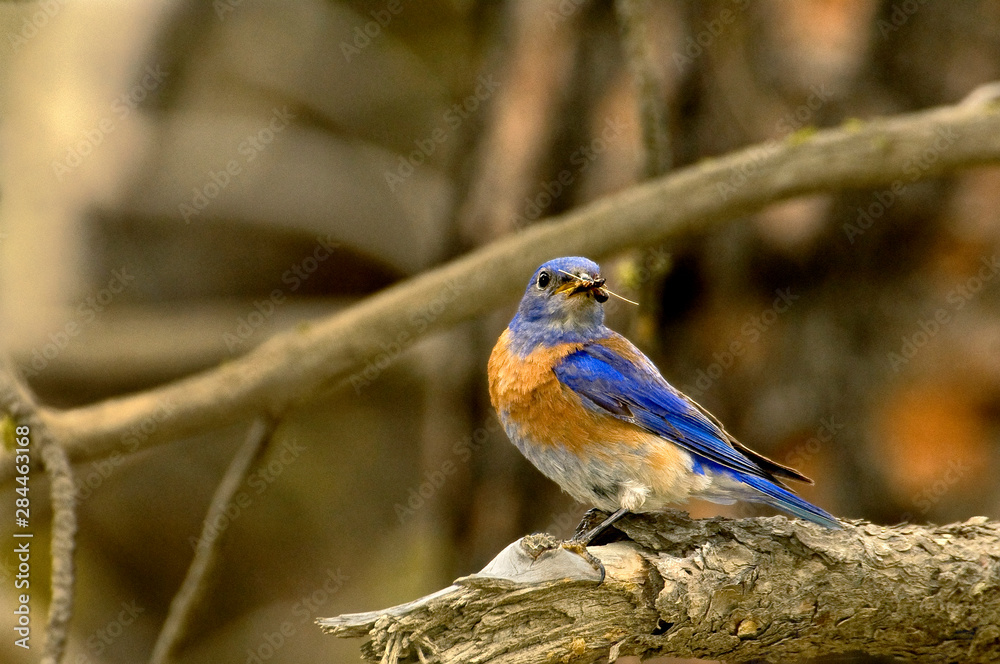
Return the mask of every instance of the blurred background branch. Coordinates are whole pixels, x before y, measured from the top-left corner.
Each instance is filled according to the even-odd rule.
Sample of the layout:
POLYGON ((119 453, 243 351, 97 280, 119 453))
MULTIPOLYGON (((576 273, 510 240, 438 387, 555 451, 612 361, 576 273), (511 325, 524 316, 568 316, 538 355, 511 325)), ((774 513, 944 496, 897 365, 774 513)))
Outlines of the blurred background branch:
POLYGON ((645 156, 644 174, 648 179, 664 174, 670 169, 672 159, 666 106, 668 95, 658 64, 658 56, 652 47, 653 37, 651 33, 649 0, 616 0, 615 7, 618 20, 621 26, 623 47, 637 90, 645 156))
POLYGON ((908 176, 921 155, 931 150, 937 156, 920 177, 1000 160, 1000 109, 990 100, 826 130, 803 139, 755 146, 598 201, 547 223, 501 240, 391 288, 333 317, 314 321, 307 327, 275 336, 244 357, 204 373, 149 391, 67 411, 45 411, 43 417, 77 461, 104 456, 117 450, 128 432, 169 406, 171 413, 143 444, 163 443, 214 426, 225 426, 254 413, 279 417, 289 406, 333 381, 346 380, 364 368, 364 361, 386 345, 404 337, 408 345, 426 334, 484 313, 522 290, 521 278, 547 256, 562 253, 600 256, 671 237, 729 217, 748 213, 779 200, 804 193, 883 184, 908 176), (414 330, 413 320, 423 314, 426 322, 414 330), (440 304, 440 315, 425 316, 440 304))
MULTIPOLYGON (((33 476, 31 611, 63 607, 65 583, 48 584, 74 540, 77 585, 64 660, 109 663, 148 660, 204 535, 217 536, 215 590, 202 596, 181 648, 185 662, 355 661, 357 645, 322 637, 312 618, 399 604, 481 567, 508 543, 533 530, 568 535, 584 510, 522 460, 499 427, 488 402, 483 368, 529 274, 544 259, 581 252, 600 260, 610 285, 641 306, 608 302, 609 324, 636 342, 672 382, 717 414, 741 440, 817 479, 802 495, 836 514, 880 523, 957 521, 1000 512, 1000 297, 1000 197, 994 81, 1000 80, 1000 13, 992 0, 901 2, 897 0, 470 1, 248 0, 134 2, 96 1, 0 3, 0 133, 0 345, 33 395, 72 473, 33 476), (268 443, 211 525, 205 515, 257 416, 275 424, 268 443), (80 528, 75 540, 48 535, 65 529, 70 492, 80 528)), ((695 517, 761 514, 760 509, 691 503, 695 517)), ((20 562, 0 553, 0 587, 13 589, 20 562)), ((19 597, 0 591, 0 624, 8 627, 19 597)), ((21 658, 20 648, 0 641, 0 659, 21 658)), ((0 519, 14 520, 13 503, 0 500, 0 519)), ((0 478, 12 477, 5 449, 0 478)))
MULTIPOLYGON (((17 379, 13 364, 0 355, 0 412, 13 418, 12 427, 26 426, 27 435, 17 437, 28 441, 28 445, 13 447, 10 464, 31 467, 41 461, 49 480, 52 510, 50 543, 51 557, 50 603, 41 660, 45 664, 56 664, 64 659, 74 607, 76 578, 74 558, 77 530, 76 497, 73 474, 66 452, 39 417, 35 396, 17 379), (15 464, 15 454, 23 454, 28 461, 15 464)), ((25 529, 30 522, 30 476, 27 484, 21 484, 15 496, 20 496, 27 507, 19 513, 29 515, 22 523, 21 537, 27 535, 28 539, 14 539, 14 549, 19 552, 19 562, 30 562, 32 551, 37 552, 38 548, 32 532, 25 529)), ((19 588, 28 589, 30 585, 20 584, 19 588)))
POLYGON ((220 532, 215 524, 226 518, 226 512, 234 507, 233 501, 241 485, 245 482, 252 467, 261 457, 273 430, 263 419, 258 418, 252 423, 245 440, 227 469, 214 494, 204 521, 204 527, 195 548, 195 554, 183 583, 174 598, 150 658, 150 664, 162 664, 176 659, 198 618, 197 614, 212 586, 225 529, 220 532))

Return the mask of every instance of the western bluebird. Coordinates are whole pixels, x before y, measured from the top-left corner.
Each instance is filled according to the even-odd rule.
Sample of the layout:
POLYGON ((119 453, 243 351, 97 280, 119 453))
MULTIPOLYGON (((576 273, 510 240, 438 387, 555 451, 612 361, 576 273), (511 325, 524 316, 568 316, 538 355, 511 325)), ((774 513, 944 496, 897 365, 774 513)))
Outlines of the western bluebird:
POLYGON ((777 463, 742 445, 706 410, 670 385, 648 358, 624 337, 605 326, 603 306, 609 295, 597 264, 582 257, 565 257, 542 264, 533 275, 513 319, 491 353, 488 368, 491 401, 508 436, 529 461, 575 499, 613 514, 581 538, 585 543, 627 512, 650 512, 696 497, 727 505, 739 500, 763 503, 829 528, 840 528, 836 518, 792 493, 780 480, 812 481, 797 471, 777 463))

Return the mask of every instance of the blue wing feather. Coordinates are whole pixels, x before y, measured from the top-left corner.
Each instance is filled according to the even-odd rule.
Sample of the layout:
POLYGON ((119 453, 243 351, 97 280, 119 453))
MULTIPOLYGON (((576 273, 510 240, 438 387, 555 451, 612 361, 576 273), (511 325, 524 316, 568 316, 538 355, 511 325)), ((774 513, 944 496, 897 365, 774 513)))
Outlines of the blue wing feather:
POLYGON ((728 436, 682 394, 672 388, 655 373, 652 378, 647 371, 626 360, 609 348, 598 344, 591 344, 565 357, 554 369, 559 381, 584 398, 584 404, 601 409, 661 436, 689 451, 717 463, 726 468, 762 477, 767 477, 762 469, 728 443, 728 436))
POLYGON ((563 358, 553 369, 560 382, 578 394, 587 407, 605 412, 641 427, 674 443, 701 459, 761 493, 765 502, 830 528, 840 528, 835 517, 797 496, 782 485, 773 475, 778 474, 808 481, 804 476, 771 461, 742 446, 727 433, 704 411, 663 379, 652 364, 638 350, 634 351, 648 366, 637 365, 600 343, 592 343, 563 358))

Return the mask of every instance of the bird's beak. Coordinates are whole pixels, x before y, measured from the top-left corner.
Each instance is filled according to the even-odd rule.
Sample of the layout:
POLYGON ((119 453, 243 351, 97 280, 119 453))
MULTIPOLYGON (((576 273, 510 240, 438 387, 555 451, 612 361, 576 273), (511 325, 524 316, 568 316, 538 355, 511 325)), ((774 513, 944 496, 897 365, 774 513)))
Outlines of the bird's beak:
POLYGON ((568 281, 564 284, 558 287, 555 292, 560 293, 564 292, 571 296, 582 293, 592 293, 597 301, 602 303, 608 300, 609 296, 605 287, 605 279, 601 277, 597 277, 592 279, 585 279, 574 276, 573 280, 568 281))

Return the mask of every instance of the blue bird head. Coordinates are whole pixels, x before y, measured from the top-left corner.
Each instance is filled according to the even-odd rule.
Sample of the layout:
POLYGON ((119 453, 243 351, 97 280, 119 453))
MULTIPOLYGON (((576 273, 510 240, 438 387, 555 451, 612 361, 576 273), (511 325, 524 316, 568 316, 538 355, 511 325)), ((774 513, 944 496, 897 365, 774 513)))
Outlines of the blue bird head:
POLYGON ((509 325, 517 340, 518 351, 523 354, 540 345, 553 345, 559 343, 588 341, 605 336, 609 333, 604 326, 603 304, 609 297, 599 266, 591 260, 581 257, 563 257, 546 262, 537 269, 528 284, 516 315, 509 325))

